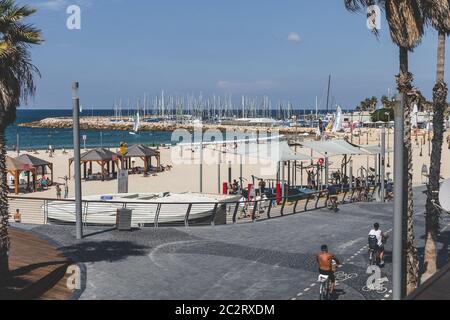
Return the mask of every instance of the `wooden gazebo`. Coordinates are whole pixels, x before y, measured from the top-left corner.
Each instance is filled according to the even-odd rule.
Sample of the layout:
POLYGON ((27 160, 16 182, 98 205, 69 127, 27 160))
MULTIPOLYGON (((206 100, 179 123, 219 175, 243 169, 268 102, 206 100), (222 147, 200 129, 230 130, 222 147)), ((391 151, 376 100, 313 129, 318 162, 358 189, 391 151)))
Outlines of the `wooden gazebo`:
MULTIPOLYGON (((14 191, 17 196, 20 192, 20 174, 23 172, 28 172, 32 174, 33 182, 33 186, 32 190, 36 192, 36 169, 33 167, 16 159, 10 157, 6 157, 6 164, 7 172, 14 177, 14 191)), ((28 174, 27 181, 27 188, 31 187, 30 186, 30 174, 28 174)))
MULTIPOLYGON (((103 180, 112 173, 114 175, 116 171, 116 165, 118 168, 118 155, 110 150, 103 148, 98 148, 86 152, 81 155, 80 163, 83 167, 84 179, 86 179, 88 175, 88 171, 87 167, 89 164, 89 171, 92 175, 92 167, 93 163, 97 163, 101 168, 101 176, 103 180)), ((71 177, 71 172, 70 168, 75 158, 71 158, 69 161, 69 177, 71 177)))
POLYGON ((50 172, 50 181, 52 185, 54 181, 54 175, 53 164, 47 161, 38 158, 28 154, 24 154, 20 156, 15 159, 18 160, 23 163, 28 165, 36 169, 36 174, 39 174, 39 170, 41 170, 42 177, 43 175, 44 177, 46 170, 46 168, 49 168, 50 172))
POLYGON ((127 151, 124 156, 120 156, 124 165, 124 169, 131 169, 131 164, 132 158, 140 158, 144 163, 144 169, 147 173, 152 165, 152 158, 155 158, 157 163, 157 170, 159 173, 161 169, 160 152, 146 146, 142 145, 133 145, 127 149, 127 151))

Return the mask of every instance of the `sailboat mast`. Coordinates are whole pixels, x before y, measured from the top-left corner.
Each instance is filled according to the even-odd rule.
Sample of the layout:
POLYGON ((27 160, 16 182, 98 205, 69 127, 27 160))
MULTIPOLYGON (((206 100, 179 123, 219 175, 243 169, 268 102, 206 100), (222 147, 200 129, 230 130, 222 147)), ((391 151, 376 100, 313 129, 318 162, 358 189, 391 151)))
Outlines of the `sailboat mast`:
POLYGON ((316 96, 315 106, 316 110, 316 120, 318 117, 318 97, 316 96))
POLYGON ((327 100, 326 109, 328 115, 329 112, 329 101, 330 95, 331 79, 331 75, 329 75, 328 85, 327 96, 327 100))

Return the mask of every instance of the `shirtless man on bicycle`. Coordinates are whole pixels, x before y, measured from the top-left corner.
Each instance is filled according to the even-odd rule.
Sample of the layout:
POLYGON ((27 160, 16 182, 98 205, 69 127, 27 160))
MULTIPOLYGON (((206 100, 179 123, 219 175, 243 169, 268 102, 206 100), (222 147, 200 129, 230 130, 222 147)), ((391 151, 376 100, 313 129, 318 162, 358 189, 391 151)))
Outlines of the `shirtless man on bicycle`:
POLYGON ((336 288, 335 269, 333 263, 334 261, 339 268, 341 265, 337 257, 333 254, 328 252, 328 246, 324 244, 321 248, 321 252, 317 255, 316 259, 319 267, 319 271, 321 275, 328 276, 331 283, 331 293, 332 295, 336 288))

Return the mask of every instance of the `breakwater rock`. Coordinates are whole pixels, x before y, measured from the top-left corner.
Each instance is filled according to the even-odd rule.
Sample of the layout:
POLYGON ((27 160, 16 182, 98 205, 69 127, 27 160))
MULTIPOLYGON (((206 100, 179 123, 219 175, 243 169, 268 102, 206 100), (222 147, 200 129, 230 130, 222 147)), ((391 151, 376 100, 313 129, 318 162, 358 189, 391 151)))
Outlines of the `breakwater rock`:
MULTIPOLYGON (((282 134, 315 134, 316 129, 312 128, 279 127, 257 126, 242 126, 211 124, 202 124, 203 130, 207 130, 211 129, 215 130, 219 130, 223 132, 230 130, 255 132, 276 131, 282 134)), ((116 131, 133 131, 134 122, 126 120, 122 121, 113 121, 109 118, 105 117, 82 117, 80 120, 80 128, 83 130, 98 130, 105 131, 109 130, 116 131)), ((179 129, 184 129, 192 132, 197 126, 191 123, 179 123, 171 121, 165 121, 163 122, 142 122, 140 126, 140 131, 168 131, 170 132, 179 129)), ((19 124, 19 126, 31 128, 62 129, 69 129, 73 128, 73 122, 71 118, 47 118, 42 120, 33 122, 19 124)))

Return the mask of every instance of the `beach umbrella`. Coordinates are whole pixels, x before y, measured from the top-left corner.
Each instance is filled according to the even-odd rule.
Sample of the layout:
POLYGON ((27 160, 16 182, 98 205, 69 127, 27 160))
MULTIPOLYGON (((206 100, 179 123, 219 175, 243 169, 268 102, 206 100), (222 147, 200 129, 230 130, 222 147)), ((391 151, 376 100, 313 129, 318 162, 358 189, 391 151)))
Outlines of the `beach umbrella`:
POLYGON ((6 157, 6 166, 7 170, 11 172, 16 171, 28 171, 32 170, 33 167, 31 165, 24 163, 19 160, 10 157, 6 157))

